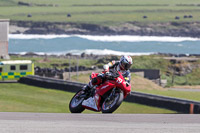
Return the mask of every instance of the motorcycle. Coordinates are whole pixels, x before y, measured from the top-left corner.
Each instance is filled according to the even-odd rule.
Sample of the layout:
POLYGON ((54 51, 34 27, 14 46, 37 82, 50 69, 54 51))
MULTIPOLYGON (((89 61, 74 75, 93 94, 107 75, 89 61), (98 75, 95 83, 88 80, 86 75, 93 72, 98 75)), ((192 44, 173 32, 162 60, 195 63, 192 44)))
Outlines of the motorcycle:
MULTIPOLYGON (((92 88, 88 91, 85 90, 85 87, 84 87, 75 94, 71 100, 69 106, 71 113, 80 113, 87 109, 99 112, 101 111, 103 113, 113 113, 121 104, 123 100, 131 91, 131 85, 127 84, 124 78, 121 73, 121 72, 118 71, 117 73, 109 73, 109 77, 101 84, 98 87, 97 85, 92 88)), ((98 73, 92 73, 91 78, 91 79, 97 77, 98 73)))

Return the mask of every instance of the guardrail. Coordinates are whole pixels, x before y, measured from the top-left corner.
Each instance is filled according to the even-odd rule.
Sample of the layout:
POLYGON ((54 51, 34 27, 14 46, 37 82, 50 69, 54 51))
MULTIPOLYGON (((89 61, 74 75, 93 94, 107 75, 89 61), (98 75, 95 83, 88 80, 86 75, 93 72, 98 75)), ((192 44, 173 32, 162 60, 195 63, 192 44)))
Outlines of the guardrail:
MULTIPOLYGON (((162 96, 155 95, 137 92, 131 92, 131 93, 125 100, 125 101, 130 102, 132 102, 146 105, 151 106, 162 108, 164 108, 176 111, 180 113, 191 113, 191 114, 195 113, 196 114, 200 114, 200 102, 182 99, 175 98, 162 96)), ((76 82, 68 81, 57 79, 50 78, 37 76, 29 76, 21 78, 20 79, 18 82, 30 85, 39 86, 39 87, 56 89, 61 90, 72 92, 76 92, 82 88, 85 84, 76 82)))

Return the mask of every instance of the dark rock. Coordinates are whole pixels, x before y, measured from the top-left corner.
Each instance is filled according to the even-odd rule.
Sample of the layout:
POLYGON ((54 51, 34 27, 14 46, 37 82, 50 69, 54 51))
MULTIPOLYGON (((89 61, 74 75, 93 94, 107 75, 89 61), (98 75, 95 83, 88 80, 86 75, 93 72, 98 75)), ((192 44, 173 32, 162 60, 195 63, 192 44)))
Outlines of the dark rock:
POLYGON ((30 14, 28 14, 27 17, 32 17, 32 15, 30 14))
POLYGON ((79 66, 79 70, 81 71, 85 71, 86 67, 84 66, 79 66))
POLYGON ((143 16, 144 19, 149 18, 147 16, 143 16))
POLYGON ((23 55, 25 56, 37 56, 39 55, 33 52, 28 52, 23 55))
POLYGON ((180 19, 180 17, 176 16, 175 19, 180 19))
POLYGON ((71 14, 67 14, 67 17, 71 17, 71 14))
POLYGON ((59 67, 59 64, 51 64, 51 66, 55 67, 59 67))
POLYGON ((81 55, 82 58, 86 57, 86 55, 87 54, 83 53, 81 55))
POLYGON ((65 73, 66 72, 69 72, 69 69, 68 68, 64 68, 65 73))
POLYGON ((19 1, 18 4, 18 5, 25 6, 32 6, 32 4, 27 3, 19 1))
POLYGON ((62 66, 69 66, 69 63, 64 63, 62 64, 60 65, 62 66))
POLYGON ((66 56, 72 56, 72 54, 71 53, 67 53, 66 56))
POLYGON ((193 16, 191 15, 189 15, 188 18, 193 18, 193 16))

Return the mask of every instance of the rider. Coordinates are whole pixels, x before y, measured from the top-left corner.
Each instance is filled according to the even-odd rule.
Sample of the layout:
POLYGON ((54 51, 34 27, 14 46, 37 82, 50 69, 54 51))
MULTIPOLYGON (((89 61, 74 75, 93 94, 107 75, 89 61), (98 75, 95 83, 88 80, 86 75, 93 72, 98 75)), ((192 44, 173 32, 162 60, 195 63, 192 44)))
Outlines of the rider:
MULTIPOLYGON (((104 71, 96 76, 98 77, 92 78, 92 79, 89 83, 85 88, 84 90, 87 91, 89 90, 96 85, 100 85, 102 83, 108 78, 113 75, 110 73, 118 73, 116 72, 120 71, 126 82, 126 85, 129 86, 130 84, 131 77, 131 73, 130 73, 129 69, 133 63, 132 60, 133 59, 129 56, 122 56, 120 59, 120 61, 113 61, 103 66, 104 70, 104 71)), ((99 94, 96 93, 94 96, 95 97, 91 97, 86 100, 83 101, 82 105, 88 107, 93 110, 97 111, 100 110, 97 104, 99 103, 101 99, 99 95, 99 94)), ((99 91, 103 91, 102 89, 99 91)))
POLYGON ((120 71, 122 74, 126 82, 127 86, 130 84, 131 76, 131 74, 129 70, 132 64, 133 64, 132 59, 130 56, 122 56, 120 59, 120 61, 114 61, 110 62, 107 64, 103 66, 104 71, 102 73, 98 74, 98 76, 97 77, 92 79, 86 87, 85 90, 89 90, 91 88, 95 85, 100 85, 104 80, 110 76, 110 73, 114 73, 120 71))

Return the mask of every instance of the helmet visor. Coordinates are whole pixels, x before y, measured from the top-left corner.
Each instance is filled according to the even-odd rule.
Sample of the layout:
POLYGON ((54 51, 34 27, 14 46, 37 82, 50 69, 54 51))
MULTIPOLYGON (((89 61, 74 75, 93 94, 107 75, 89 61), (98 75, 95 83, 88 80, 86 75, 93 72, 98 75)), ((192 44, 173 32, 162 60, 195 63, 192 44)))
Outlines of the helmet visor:
POLYGON ((125 70, 131 69, 130 68, 132 64, 127 63, 123 62, 122 61, 122 65, 125 70))
POLYGON ((125 68, 126 70, 130 69, 131 65, 132 64, 127 64, 126 62, 125 68))

